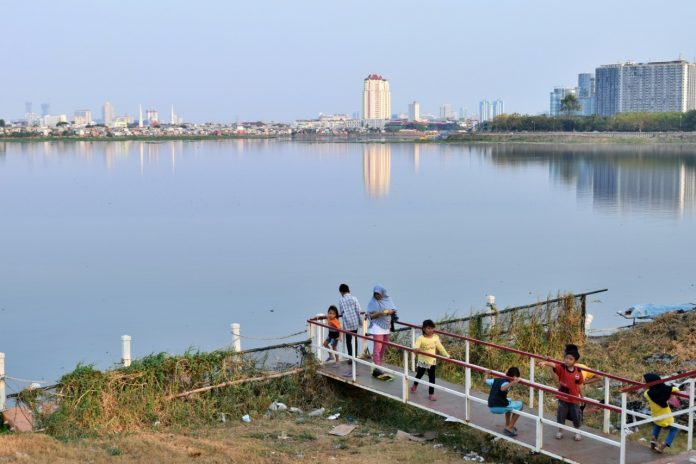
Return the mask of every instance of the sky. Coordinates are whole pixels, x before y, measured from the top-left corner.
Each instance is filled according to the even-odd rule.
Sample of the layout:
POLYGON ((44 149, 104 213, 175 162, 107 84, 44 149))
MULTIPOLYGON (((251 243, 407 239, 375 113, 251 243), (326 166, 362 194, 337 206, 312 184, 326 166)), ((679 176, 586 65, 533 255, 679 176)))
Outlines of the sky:
POLYGON ((392 112, 406 112, 410 101, 420 101, 422 113, 436 114, 445 102, 474 116, 482 99, 504 99, 506 112, 537 113, 548 111, 549 93, 554 86, 576 86, 579 72, 592 72, 596 66, 624 60, 644 61, 683 58, 693 61, 696 51, 690 20, 696 16, 696 4, 693 0, 660 2, 588 0, 581 2, 503 0, 478 2, 460 0, 396 1, 357 0, 342 2, 321 0, 275 1, 97 1, 0 1, 0 36, 3 43, 0 67, 0 118, 16 119, 24 116, 25 102, 30 101, 38 114, 41 102, 50 102, 51 114, 72 114, 79 109, 90 109, 98 119, 105 100, 113 103, 117 114, 137 115, 138 105, 159 110, 161 119, 167 121, 171 104, 187 122, 282 121, 315 117, 320 113, 350 113, 361 111, 363 78, 372 73, 380 73, 391 82, 392 112))

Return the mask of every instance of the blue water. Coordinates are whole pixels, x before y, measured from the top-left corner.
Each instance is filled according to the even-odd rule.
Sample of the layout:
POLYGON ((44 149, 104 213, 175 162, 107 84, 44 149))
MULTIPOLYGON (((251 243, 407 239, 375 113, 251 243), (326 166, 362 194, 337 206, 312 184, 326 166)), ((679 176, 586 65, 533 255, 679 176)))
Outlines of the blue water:
MULTIPOLYGON (((499 307, 530 303, 560 291, 588 291, 607 287, 610 291, 590 299, 589 312, 595 315, 593 327, 615 327, 626 323, 613 314, 637 303, 679 303, 696 301, 694 250, 696 227, 696 151, 690 148, 610 147, 473 146, 393 144, 323 144, 241 141, 0 144, 0 351, 5 352, 9 376, 53 380, 82 362, 108 367, 120 359, 120 335, 132 335, 134 357, 160 351, 181 352, 193 346, 207 351, 230 343, 229 323, 238 322, 247 337, 272 338, 303 330, 306 318, 336 303, 338 283, 347 282, 365 306, 376 281, 390 290, 404 320, 415 321, 447 315, 465 315, 484 306, 486 294, 496 295, 499 307)), ((243 348, 278 342, 245 338, 243 348)))

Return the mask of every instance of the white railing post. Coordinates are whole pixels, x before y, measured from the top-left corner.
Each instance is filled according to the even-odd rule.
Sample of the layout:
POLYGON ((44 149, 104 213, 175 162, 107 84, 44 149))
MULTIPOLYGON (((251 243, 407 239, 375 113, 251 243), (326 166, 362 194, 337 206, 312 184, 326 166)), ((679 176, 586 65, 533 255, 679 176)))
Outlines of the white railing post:
POLYGON ((621 410, 620 433, 620 458, 619 460, 620 464, 625 464, 626 446, 626 436, 627 408, 627 393, 623 392, 621 395, 621 410))
MULTIPOLYGON (((416 370, 416 354, 412 352, 411 353, 411 370, 414 371, 416 370)), ((415 328, 411 328, 411 347, 415 346, 416 337, 416 333, 415 328)))
POLYGON ((232 350, 236 352, 241 352, 241 332, 239 323, 232 323, 231 326, 232 346, 232 350))
MULTIPOLYGON (((316 357, 319 363, 321 363, 323 358, 322 357, 322 351, 323 345, 322 347, 323 337, 322 328, 319 324, 314 324, 315 331, 316 345, 315 344, 316 350, 316 357)), ((324 315, 320 313, 316 315, 315 320, 317 323, 321 322, 324 315)))
POLYGON ((693 437, 694 407, 695 383, 695 379, 691 378, 689 382, 689 402, 688 425, 687 451, 693 450, 693 437))
MULTIPOLYGON (((530 368, 529 379, 531 383, 535 383, 535 358, 531 357, 530 358, 530 368)), ((529 407, 532 408, 534 407, 534 389, 531 385, 529 388, 529 407)))
POLYGON ((131 336, 127 335, 121 335, 121 351, 122 353, 121 358, 121 362, 124 367, 127 367, 131 365, 131 336))
POLYGON ((0 353, 0 413, 6 409, 6 397, 5 374, 5 353, 0 353))
POLYGON ((536 440, 535 444, 537 452, 540 451, 543 445, 543 428, 544 406, 544 393, 541 389, 538 392, 538 416, 536 424, 536 440))
POLYGON ((409 384, 408 375, 409 369, 408 371, 409 365, 409 352, 405 350, 403 352, 403 376, 402 395, 404 403, 408 401, 409 384))
MULTIPOLYGON (((471 378, 471 368, 467 366, 465 369, 465 421, 469 422, 470 418, 470 400, 471 378)), ((470 344, 469 340, 465 340, 465 361, 468 365, 470 362, 470 344)))
MULTIPOLYGON (((610 417, 611 411, 608 409, 604 409, 603 414, 603 433, 610 433, 610 417)), ((610 381, 608 377, 604 377, 604 404, 609 406, 610 398, 610 381)))
MULTIPOLYGON (((364 338, 363 340, 362 338, 362 350, 361 352, 363 356, 367 357, 367 355, 369 348, 369 340, 364 338)), ((363 336, 368 336, 368 322, 367 318, 364 318, 362 323, 363 331, 363 336)))

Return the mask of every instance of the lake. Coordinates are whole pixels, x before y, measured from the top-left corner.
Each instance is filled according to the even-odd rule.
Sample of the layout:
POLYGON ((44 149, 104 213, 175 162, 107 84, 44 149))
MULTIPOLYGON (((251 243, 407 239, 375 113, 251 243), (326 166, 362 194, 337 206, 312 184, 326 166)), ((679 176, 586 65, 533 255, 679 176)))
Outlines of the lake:
POLYGON ((530 303, 561 291, 610 290, 589 299, 588 311, 595 316, 593 327, 616 327, 627 323, 614 313, 636 303, 679 303, 696 301, 695 245, 696 241, 696 148, 681 146, 594 146, 302 143, 250 140, 184 142, 82 142, 0 143, 0 324, 8 376, 53 380, 82 362, 107 367, 120 360, 120 335, 132 335, 134 357, 161 351, 180 353, 191 347, 210 350, 230 344, 230 322, 241 323, 244 348, 280 343, 274 339, 305 329, 305 319, 336 303, 339 283, 347 282, 365 307, 375 283, 382 283, 391 293, 403 320, 419 321, 483 309, 488 293, 496 296, 499 308, 530 303))

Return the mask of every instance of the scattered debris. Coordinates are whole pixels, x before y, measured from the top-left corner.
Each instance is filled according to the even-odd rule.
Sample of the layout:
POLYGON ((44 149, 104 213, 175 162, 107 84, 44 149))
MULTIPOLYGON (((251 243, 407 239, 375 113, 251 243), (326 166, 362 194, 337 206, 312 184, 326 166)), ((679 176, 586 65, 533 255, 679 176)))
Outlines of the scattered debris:
POLYGON ((303 410, 299 408, 295 407, 290 407, 289 410, 290 412, 295 413, 303 413, 303 410))
POLYGON ((307 415, 310 417, 318 417, 323 415, 325 411, 325 408, 321 407, 322 408, 319 408, 309 412, 307 415))
POLYGON ((280 440, 286 440, 290 438, 286 433, 284 430, 283 432, 276 437, 280 440))
POLYGON ((333 427, 329 434, 344 437, 342 436, 346 436, 352 432, 357 426, 355 425, 342 424, 337 426, 333 427))
POLYGON ((644 361, 651 363, 655 362, 666 363, 670 363, 674 361, 675 357, 671 355, 664 353, 656 353, 651 355, 644 357, 644 361))
POLYGON ((340 417, 340 413, 336 413, 336 414, 331 415, 326 419, 331 420, 335 420, 339 418, 340 417))
POLYGON ((485 459, 477 453, 474 451, 472 451, 462 456, 465 461, 476 462, 485 462, 485 459))
POLYGON ((426 441, 426 439, 422 437, 420 437, 398 430, 394 438, 398 440, 408 440, 421 443, 426 441))
MULTIPOLYGON (((226 423, 227 420, 226 419, 227 414, 222 412, 219 412, 218 414, 218 418, 222 423, 226 423)), ((157 421, 157 425, 159 425, 159 421, 157 421)))
POLYGON ((442 448, 445 446, 441 443, 437 443, 433 445, 433 448, 436 449, 442 448))
POLYGON ((251 419, 249 415, 247 414, 243 416, 242 417, 242 421, 247 423, 251 422, 251 419))
POLYGON ((272 402, 268 409, 271 411, 284 411, 288 409, 287 405, 284 405, 286 404, 275 401, 272 402))

